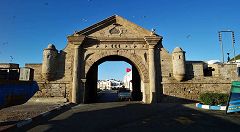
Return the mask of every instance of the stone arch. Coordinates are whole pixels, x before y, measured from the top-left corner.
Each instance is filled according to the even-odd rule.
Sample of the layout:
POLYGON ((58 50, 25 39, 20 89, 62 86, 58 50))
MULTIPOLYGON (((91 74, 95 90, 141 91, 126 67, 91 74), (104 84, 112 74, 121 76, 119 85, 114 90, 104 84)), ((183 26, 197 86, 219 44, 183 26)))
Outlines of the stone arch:
POLYGON ((133 53, 128 53, 130 52, 122 50, 118 50, 116 51, 110 51, 112 52, 106 51, 102 51, 98 53, 95 53, 85 60, 85 74, 86 76, 88 72, 92 65, 96 62, 105 57, 114 55, 124 57, 130 60, 137 69, 144 83, 148 83, 149 82, 148 69, 147 69, 145 64, 143 63, 143 59, 139 56, 133 53))

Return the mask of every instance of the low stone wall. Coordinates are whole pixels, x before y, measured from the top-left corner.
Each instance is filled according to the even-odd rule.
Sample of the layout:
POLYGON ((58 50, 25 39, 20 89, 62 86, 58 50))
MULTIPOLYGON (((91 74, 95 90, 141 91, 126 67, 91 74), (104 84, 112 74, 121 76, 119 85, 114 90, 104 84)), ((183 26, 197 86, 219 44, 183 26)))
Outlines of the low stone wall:
POLYGON ((39 90, 34 96, 37 97, 57 97, 70 98, 70 91, 71 87, 69 86, 71 86, 69 82, 48 82, 50 83, 42 82, 38 82, 39 90))
POLYGON ((164 96, 162 100, 162 101, 167 102, 181 102, 196 101, 199 99, 199 95, 202 93, 208 92, 225 93, 229 93, 231 87, 231 83, 214 83, 194 82, 189 83, 187 82, 181 82, 177 83, 162 83, 163 85, 163 92, 164 96))
MULTIPOLYGON (((198 101, 200 93, 210 92, 225 93, 229 93, 231 87, 231 83, 225 82, 212 82, 208 83, 204 82, 168 82, 169 83, 165 82, 162 83, 163 89, 163 96, 161 101, 164 102, 169 102, 180 103, 198 101)), ((43 82, 38 82, 39 90, 34 96, 37 97, 59 97, 66 98, 69 100, 71 97, 71 86, 69 82, 51 82, 47 83, 43 82)))

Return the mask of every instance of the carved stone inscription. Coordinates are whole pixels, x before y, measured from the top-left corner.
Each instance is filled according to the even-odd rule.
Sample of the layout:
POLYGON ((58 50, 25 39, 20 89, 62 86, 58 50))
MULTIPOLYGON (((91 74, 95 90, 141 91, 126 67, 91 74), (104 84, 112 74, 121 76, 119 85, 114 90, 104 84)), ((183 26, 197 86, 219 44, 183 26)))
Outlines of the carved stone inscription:
POLYGON ((132 41, 128 42, 112 42, 104 41, 98 44, 94 44, 86 46, 85 49, 144 49, 144 50, 148 48, 147 44, 144 42, 130 42, 132 41))

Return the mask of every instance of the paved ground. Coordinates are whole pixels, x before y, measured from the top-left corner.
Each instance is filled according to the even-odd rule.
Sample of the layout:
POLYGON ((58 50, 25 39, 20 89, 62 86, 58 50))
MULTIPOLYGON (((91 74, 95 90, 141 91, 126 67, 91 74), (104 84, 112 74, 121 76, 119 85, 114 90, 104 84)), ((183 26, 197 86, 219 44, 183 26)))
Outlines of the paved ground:
POLYGON ((98 93, 98 102, 114 102, 118 101, 118 95, 117 90, 104 90, 99 92, 98 93))
POLYGON ((151 105, 142 104, 141 102, 110 102, 108 103, 99 103, 93 104, 79 105, 75 106, 70 109, 66 109, 58 112, 37 122, 32 124, 16 130, 17 131, 28 131, 32 132, 41 131, 74 131, 87 132, 106 131, 115 132, 130 131, 143 132, 150 131, 148 132, 171 131, 185 131, 183 132, 192 131, 222 131, 227 132, 235 131, 233 132, 239 131, 240 127, 240 114, 234 113, 236 114, 225 115, 224 111, 212 111, 195 108, 194 104, 187 104, 183 105, 179 104, 175 104, 163 103, 151 105))
POLYGON ((32 99, 25 103, 25 104, 13 106, 1 109, 0 110, 0 131, 6 128, 10 127, 20 121, 30 118, 32 118, 40 114, 41 113, 49 111, 63 104, 64 103, 62 100, 55 98, 54 100, 53 98, 49 99, 44 99, 39 98, 35 99, 32 99))

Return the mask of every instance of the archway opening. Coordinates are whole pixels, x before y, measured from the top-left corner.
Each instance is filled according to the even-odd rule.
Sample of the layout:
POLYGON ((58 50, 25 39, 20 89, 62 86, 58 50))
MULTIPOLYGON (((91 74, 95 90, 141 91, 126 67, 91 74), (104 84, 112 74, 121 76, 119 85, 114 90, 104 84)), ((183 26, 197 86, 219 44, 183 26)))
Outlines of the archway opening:
MULTIPOLYGON (((128 90, 130 90, 131 95, 131 99, 129 100, 136 101, 142 101, 141 82, 141 78, 139 72, 133 62, 127 58, 120 56, 114 55, 113 55, 102 58, 93 64, 87 73, 86 78, 87 79, 85 89, 85 102, 87 103, 104 102, 123 101, 125 101, 119 98, 120 94, 123 89, 128 90), (110 74, 109 77, 102 78, 98 75, 99 73, 99 66, 102 66, 105 62, 114 64, 116 65, 117 64, 113 62, 124 62, 129 64, 127 68, 131 69, 131 74, 132 78, 127 80, 127 83, 123 76, 119 75, 121 77, 119 78, 113 78, 110 74), (103 80, 106 82, 105 86, 101 85, 99 86, 100 81, 104 81, 103 80), (112 81, 114 84, 114 81, 121 83, 116 86, 116 84, 111 85, 112 81)), ((117 70, 123 70, 116 67, 115 69, 109 68, 108 70, 113 72, 117 72, 117 70)), ((128 74, 130 73, 126 73, 126 75, 128 74)))

